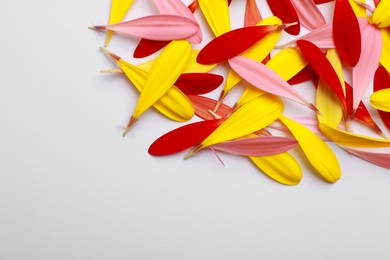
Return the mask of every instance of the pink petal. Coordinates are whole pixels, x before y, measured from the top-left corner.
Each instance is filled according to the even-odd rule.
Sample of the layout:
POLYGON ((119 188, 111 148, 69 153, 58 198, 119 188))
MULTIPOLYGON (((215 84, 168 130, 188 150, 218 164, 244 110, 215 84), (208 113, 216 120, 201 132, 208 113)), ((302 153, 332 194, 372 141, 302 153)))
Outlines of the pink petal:
POLYGON ((356 110, 370 82, 374 76, 375 72, 378 67, 382 48, 382 37, 379 29, 372 25, 368 25, 362 32, 362 47, 360 59, 356 66, 354 67, 352 72, 353 74, 352 83, 353 81, 353 109, 356 110))
POLYGON ((388 150, 387 152, 380 149, 373 149, 375 148, 367 149, 357 149, 344 146, 341 146, 343 149, 352 154, 360 158, 377 165, 384 168, 390 169, 390 153, 388 150))
MULTIPOLYGON (((181 1, 179 0, 154 0, 156 6, 160 14, 165 15, 178 15, 189 19, 197 23, 197 21, 195 17, 188 7, 181 1)), ((202 39, 202 31, 198 29, 198 32, 186 39, 192 43, 197 44, 201 43, 202 39)))
POLYGON ((291 2, 295 8, 298 14, 299 18, 300 21, 302 25, 311 30, 313 30, 325 24, 327 24, 326 23, 325 19, 320 11, 312 0, 291 0, 291 2))
MULTIPOLYGON (((213 99, 207 97, 195 95, 188 95, 189 99, 190 99, 194 106, 195 112, 196 115, 204 120, 212 120, 216 118, 214 116, 210 114, 209 110, 213 111, 217 104, 217 101, 213 99)), ((215 113, 220 116, 220 117, 225 118, 231 113, 232 108, 223 103, 219 106, 218 110, 215 113)))
POLYGON ((288 151, 293 148, 297 145, 297 140, 293 138, 282 137, 274 136, 260 136, 258 137, 248 138, 230 141, 217 144, 212 146, 213 149, 229 153, 242 155, 249 156, 267 156, 277 154, 288 151))

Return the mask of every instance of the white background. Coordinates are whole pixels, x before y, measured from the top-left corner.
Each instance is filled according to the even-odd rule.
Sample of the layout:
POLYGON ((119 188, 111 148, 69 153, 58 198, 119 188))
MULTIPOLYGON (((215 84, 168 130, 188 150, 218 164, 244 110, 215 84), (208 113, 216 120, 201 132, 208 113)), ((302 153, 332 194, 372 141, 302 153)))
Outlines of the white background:
MULTIPOLYGON (((100 70, 116 66, 97 49, 104 42, 104 34, 88 30, 89 25, 107 23, 110 1, 75 0, 61 1, 56 0, 20 1, 2 0, 0 11, 0 62, 1 68, 0 77, 0 259, 218 259, 389 259, 390 219, 389 201, 390 193, 390 172, 349 155, 332 144, 340 162, 343 173, 341 180, 335 184, 328 184, 318 177, 300 154, 299 149, 295 151, 305 173, 299 186, 289 187, 276 183, 264 175, 245 158, 221 154, 225 167, 207 150, 184 162, 181 154, 160 158, 150 156, 147 152, 149 144, 162 134, 181 125, 166 119, 152 109, 144 114, 126 138, 121 138, 121 132, 133 110, 138 95, 125 78, 116 75, 100 74, 100 70)), ((137 40, 115 37, 109 47, 122 57, 135 63, 141 62, 130 59, 137 40)), ((151 1, 136 0, 126 19, 157 13, 151 1)), ((245 0, 234 0, 232 6, 232 28, 241 27, 245 0)), ((198 10, 196 14, 204 29, 205 39, 202 45, 210 39, 210 31, 205 25, 201 14, 198 10)), ((259 3, 264 18, 271 13, 264 0, 259 3)), ((320 7, 325 11, 327 21, 331 19, 332 4, 320 7)), ((301 86, 300 91, 310 93, 311 86, 301 86)), ((221 67, 214 72, 224 74, 226 68, 221 67)), ((221 88, 210 95, 216 97, 221 88)), ((226 102, 235 102, 231 95, 226 102)), ((284 33, 282 40, 287 40, 289 36, 284 33)))

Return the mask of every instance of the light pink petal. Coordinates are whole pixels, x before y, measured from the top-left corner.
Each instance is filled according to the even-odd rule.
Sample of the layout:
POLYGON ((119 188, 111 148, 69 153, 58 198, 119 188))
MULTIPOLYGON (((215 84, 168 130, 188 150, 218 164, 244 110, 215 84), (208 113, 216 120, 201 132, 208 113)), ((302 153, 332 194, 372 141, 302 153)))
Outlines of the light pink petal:
POLYGON ((352 154, 360 158, 377 165, 384 168, 390 169, 390 151, 382 151, 379 149, 377 150, 373 148, 371 149, 357 149, 349 147, 343 146, 341 146, 343 149, 352 154))
POLYGON ((114 31, 118 33, 130 36, 149 39, 151 40, 164 41, 180 39, 185 39, 198 32, 199 28, 198 24, 192 20, 181 16, 173 15, 154 15, 152 16, 146 16, 141 18, 123 22, 109 25, 95 26, 92 28, 99 30, 109 30, 114 31))
MULTIPOLYGON (((184 17, 189 19, 197 23, 197 21, 195 17, 188 7, 181 1, 179 0, 154 0, 156 6, 160 14, 165 15, 176 15, 184 17)), ((192 43, 197 44, 201 43, 202 39, 202 31, 198 29, 198 32, 186 39, 192 43)))
POLYGON ((217 144, 212 146, 213 149, 216 150, 234 154, 249 156, 267 156, 281 153, 289 150, 293 148, 297 145, 297 140, 293 138, 282 137, 274 136, 260 136, 258 137, 248 138, 230 141, 217 144))
POLYGON ((381 54, 382 46, 382 38, 380 30, 376 26, 372 25, 368 25, 362 32, 362 44, 361 55, 359 61, 352 71, 353 102, 353 109, 356 110, 370 82, 374 76, 375 72, 378 67, 381 54))
POLYGON ((229 60, 229 64, 234 71, 238 74, 244 79, 254 86, 262 90, 273 94, 282 97, 287 98, 294 101, 307 106, 312 109, 313 107, 310 103, 305 100, 291 85, 284 80, 274 71, 260 62, 241 56, 237 56, 229 60))
POLYGON ((300 22, 302 25, 311 30, 314 30, 319 27, 325 24, 327 24, 326 23, 325 19, 320 11, 312 0, 291 0, 291 2, 295 8, 298 14, 300 22))

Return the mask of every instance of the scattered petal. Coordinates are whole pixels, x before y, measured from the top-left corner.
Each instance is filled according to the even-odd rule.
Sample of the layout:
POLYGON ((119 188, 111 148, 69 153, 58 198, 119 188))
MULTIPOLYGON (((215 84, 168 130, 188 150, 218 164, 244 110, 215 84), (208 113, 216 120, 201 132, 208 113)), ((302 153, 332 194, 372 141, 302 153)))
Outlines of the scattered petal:
POLYGON ((222 76, 216 74, 206 73, 186 73, 181 75, 176 82, 175 85, 177 87, 184 93, 188 95, 194 95, 205 94, 210 92, 214 90, 221 85, 224 80, 222 76))
POLYGON ((313 30, 325 24, 327 24, 326 23, 325 19, 320 11, 317 7, 313 0, 304 0, 306 1, 298 0, 290 0, 293 5, 298 15, 300 23, 307 28, 311 30, 313 30))
POLYGON ((390 0, 381 0, 377 6, 372 16, 372 20, 374 24, 375 24, 380 28, 385 28, 390 26, 390 0))
POLYGON ((246 6, 244 20, 244 27, 253 26, 255 25, 262 20, 262 17, 259 10, 257 5, 256 0, 247 0, 246 2, 246 6))
POLYGON ((286 28, 285 31, 292 35, 298 35, 300 32, 300 23, 298 15, 295 9, 290 0, 279 0, 277 1, 273 0, 267 0, 269 6, 273 14, 281 19, 283 23, 296 23, 296 25, 286 28))
POLYGON ((207 22, 215 36, 217 37, 229 31, 230 31, 230 19, 228 6, 228 2, 225 0, 198 0, 199 5, 202 12, 207 22))
MULTIPOLYGON (((377 70, 375 74, 373 88, 374 92, 378 91, 383 89, 390 88, 390 75, 386 69, 384 67, 380 66, 377 70)), ((387 128, 388 129, 390 129, 390 113, 379 110, 378 111, 380 118, 381 116, 382 121, 387 128)))
MULTIPOLYGON (((209 111, 213 111, 216 106, 217 102, 216 100, 207 97, 194 95, 188 95, 189 100, 190 99, 194 106, 195 112, 196 115, 204 120, 211 120, 216 118, 209 111)), ((232 108, 223 103, 222 102, 216 111, 214 111, 215 114, 221 116, 219 117, 225 118, 232 112, 232 108)))

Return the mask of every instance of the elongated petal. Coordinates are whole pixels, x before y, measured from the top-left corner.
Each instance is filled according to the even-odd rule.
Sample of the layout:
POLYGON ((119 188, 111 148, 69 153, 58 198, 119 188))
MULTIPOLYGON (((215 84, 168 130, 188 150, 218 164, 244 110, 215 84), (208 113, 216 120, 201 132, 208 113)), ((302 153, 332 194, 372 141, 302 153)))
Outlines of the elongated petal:
POLYGON ((335 43, 336 48, 340 56, 341 60, 353 68, 358 62, 360 57, 361 49, 361 37, 359 24, 356 16, 349 2, 345 0, 336 0, 334 11, 333 28, 333 35, 335 43))
POLYGON ((390 30, 386 29, 381 29, 382 41, 382 50, 380 60, 380 64, 384 67, 385 67, 387 71, 390 71, 390 30))
MULTIPOLYGON (((178 0, 154 0, 156 6, 160 14, 165 15, 176 15, 184 17, 189 19, 197 23, 197 22, 194 15, 193 14, 189 9, 182 1, 178 0)), ((202 31, 198 30, 195 34, 187 38, 188 41, 192 43, 197 44, 201 43, 203 37, 202 36, 202 31)))
POLYGON ((137 118, 167 92, 176 81, 179 76, 182 72, 186 64, 191 52, 191 45, 185 39, 180 41, 172 41, 161 53, 156 60, 151 69, 146 80, 142 91, 140 95, 132 117, 133 118, 137 118))
POLYGON ((307 81, 312 80, 315 85, 318 85, 319 76, 318 75, 313 69, 311 65, 306 65, 302 70, 295 75, 295 76, 288 80, 288 83, 292 85, 299 84, 307 81))
MULTIPOLYGON (((374 92, 378 91, 383 89, 390 88, 390 75, 386 69, 384 67, 380 66, 377 70, 375 74, 373 88, 374 92)), ((382 120, 382 121, 387 128, 388 129, 390 129, 390 113, 379 110, 378 111, 378 112, 382 120)))
POLYGON ((390 147, 390 141, 388 140, 376 138, 348 132, 335 128, 323 123, 319 123, 319 127, 322 133, 329 139, 333 141, 338 144, 343 145, 355 147, 370 148, 390 147))
POLYGON ((205 18, 213 33, 217 37, 229 31, 230 31, 230 19, 228 6, 228 2, 225 0, 198 0, 200 7, 205 18))
POLYGON ((311 164, 317 171, 319 175, 329 182, 336 182, 340 178, 341 174, 341 170, 337 159, 335 155, 328 145, 324 142, 315 134, 305 127, 286 117, 283 116, 279 119, 286 125, 297 140, 303 152, 311 164))
POLYGON ((257 5, 256 0, 247 0, 246 2, 246 6, 244 20, 244 26, 246 27, 255 25, 262 20, 262 17, 259 10, 257 5))
POLYGON ((385 136, 383 132, 380 128, 375 122, 373 118, 365 105, 362 101, 359 104, 358 108, 355 113, 355 119, 359 120, 360 121, 364 124, 369 127, 377 133, 382 136, 385 136))
POLYGON ((322 4, 334 1, 335 0, 312 0, 316 3, 315 4, 319 5, 317 4, 322 4))
POLYGON ((258 137, 254 137, 235 140, 225 142, 217 144, 211 147, 216 150, 234 154, 250 156, 268 156, 285 152, 293 148, 297 145, 297 141, 292 138, 273 136, 262 136, 258 137))
POLYGON ((381 0, 374 12, 372 18, 373 23, 375 23, 380 28, 390 27, 390 0, 381 0))
POLYGON ((309 107, 309 108, 313 108, 311 104, 303 97, 290 85, 285 81, 275 72, 262 63, 244 57, 238 56, 229 60, 230 66, 244 79, 250 83, 254 86, 260 89, 278 96, 290 99, 294 101, 309 107))
POLYGON ((264 26, 254 26, 241 28, 230 31, 216 38, 210 42, 202 49, 197 58, 197 62, 203 64, 212 64, 221 62, 227 60, 236 56, 243 52, 252 46, 261 39, 269 33, 276 30, 279 27, 275 25, 266 25, 264 26))
POLYGON ((353 69, 352 73, 353 73, 352 83, 353 89, 353 105, 354 111, 357 107, 361 100, 364 95, 369 83, 373 78, 376 70, 379 64, 380 57, 382 48, 382 40, 380 31, 376 27, 372 25, 368 25, 364 31, 362 35, 362 51, 360 59, 357 65, 353 69))
MULTIPOLYGON (((157 101, 152 105, 164 115, 172 120, 182 122, 190 120, 194 114, 194 108, 191 102, 188 97, 177 88, 173 86, 157 101)), ((114 54, 106 51, 117 63, 120 66, 121 70, 133 84, 140 93, 143 90, 146 79, 149 73, 145 71, 136 66, 131 64, 120 58, 114 54)))
MULTIPOLYGON (((256 60, 262 62, 272 50, 276 44, 279 39, 281 34, 281 30, 276 30, 269 33, 265 36, 253 46, 239 55, 256 60)), ((237 84, 241 81, 241 77, 235 72, 231 69, 227 77, 223 92, 220 99, 221 101, 229 91, 237 84)), ((256 26, 267 25, 281 25, 282 23, 280 19, 274 16, 271 16, 259 22, 256 26)))
POLYGON ((370 104, 375 108, 382 111, 389 112, 390 112, 390 88, 386 88, 375 92, 370 96, 370 104))
POLYGON ((93 29, 100 30, 108 30, 116 32, 124 35, 148 39, 153 40, 163 41, 179 39, 184 39, 196 33, 199 29, 198 24, 192 20, 180 16, 170 15, 156 15, 152 16, 147 16, 140 18, 124 22, 114 24, 106 25, 101 25, 92 27, 93 29))
POLYGON ((202 142, 200 146, 196 147, 189 155, 191 155, 202 149, 216 144, 245 136, 261 129, 265 127, 277 119, 283 111, 283 103, 276 97, 269 95, 263 95, 258 97, 243 105, 230 116, 209 136, 202 142))
POLYGON ((186 73, 181 75, 176 82, 175 85, 177 87, 184 93, 188 95, 193 95, 204 94, 208 93, 212 91, 222 84, 223 80, 222 76, 216 74, 206 73, 186 73))
POLYGON ((273 14, 278 17, 284 22, 282 23, 297 23, 296 25, 286 28, 285 31, 293 35, 298 35, 300 32, 300 23, 298 15, 294 7, 290 1, 291 0, 277 0, 279 1, 271 0, 267 0, 269 6, 273 14))
POLYGON ((358 149, 345 146, 341 146, 342 148, 351 154, 372 163, 384 168, 389 169, 390 169, 390 152, 383 152, 370 148, 372 149, 358 149))
POLYGON ((365 0, 349 0, 349 2, 354 12, 357 17, 364 18, 364 20, 367 16, 366 13, 366 9, 361 5, 356 2, 357 1, 362 2, 360 3, 365 3, 365 0))
POLYGON ((300 166, 293 156, 286 152, 270 156, 253 157, 249 157, 254 164, 262 171, 268 176, 272 179, 286 185, 297 185, 301 181, 302 177, 302 170, 300 166))
POLYGON ((175 129, 163 135, 153 142, 149 148, 148 152, 152 155, 159 156, 177 153, 182 151, 201 142, 215 130, 224 120, 208 120, 189 124, 175 129))
POLYGON ((291 2, 295 8, 296 11, 298 15, 300 23, 307 28, 311 30, 313 30, 325 24, 326 23, 325 19, 320 11, 317 7, 315 3, 311 0, 301 1, 303 0, 291 0, 291 2))
MULTIPOLYGON (((195 113, 196 115, 204 120, 212 120, 216 118, 208 111, 213 111, 216 106, 217 102, 216 100, 207 97, 194 95, 188 95, 189 98, 193 104, 195 109, 195 113)), ((223 118, 226 118, 231 112, 232 108, 223 103, 221 103, 217 111, 215 111, 215 114, 223 118)))
MULTIPOLYGON (((192 51, 185 67, 183 70, 183 73, 205 73, 210 71, 216 67, 216 64, 206 65, 200 64, 196 62, 196 59, 199 53, 199 50, 192 50, 192 51)), ((155 59, 151 60, 149 60, 141 64, 140 64, 136 66, 148 72, 150 71, 152 67, 155 62, 155 59)))
MULTIPOLYGON (((135 0, 112 0, 111 5, 110 13, 109 24, 113 24, 118 23, 123 19, 130 7, 134 1, 135 0)), ((106 37, 105 43, 104 46, 107 47, 111 38, 112 38, 112 31, 108 31, 106 37)))
POLYGON ((143 58, 155 53, 170 43, 172 41, 159 41, 146 39, 142 38, 144 39, 141 39, 136 48, 134 51, 133 57, 136 58, 143 58))
POLYGON ((346 115, 347 109, 344 96, 344 91, 338 75, 329 61, 319 48, 310 42, 303 40, 298 40, 297 43, 302 52, 303 55, 320 77, 334 92, 337 96, 342 106, 343 110, 346 115))

